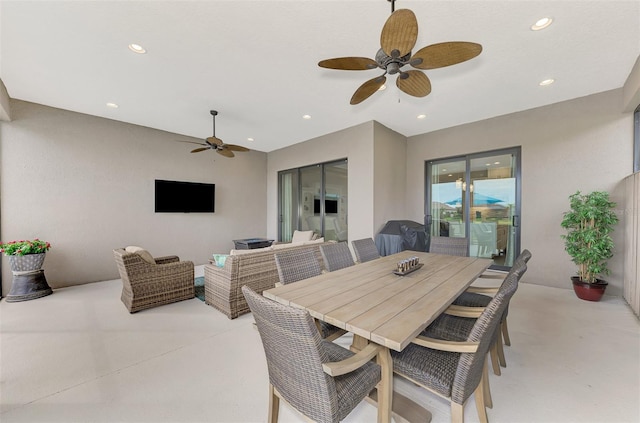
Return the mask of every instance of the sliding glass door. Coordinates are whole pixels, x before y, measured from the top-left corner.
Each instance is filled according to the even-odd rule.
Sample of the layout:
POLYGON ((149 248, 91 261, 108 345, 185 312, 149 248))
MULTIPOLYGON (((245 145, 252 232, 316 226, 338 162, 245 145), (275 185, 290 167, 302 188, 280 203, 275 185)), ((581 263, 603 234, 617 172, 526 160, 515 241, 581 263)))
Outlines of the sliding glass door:
POLYGON ((328 240, 346 241, 348 232, 347 227, 348 198, 347 177, 348 172, 347 159, 325 163, 294 169, 279 172, 279 240, 286 242, 291 240, 294 230, 311 230, 328 240))
POLYGON ((508 149, 444 159, 427 162, 426 177, 426 188, 425 221, 429 236, 461 237, 469 239, 469 256, 493 259, 492 268, 509 269, 519 253, 520 181, 520 148, 508 149))

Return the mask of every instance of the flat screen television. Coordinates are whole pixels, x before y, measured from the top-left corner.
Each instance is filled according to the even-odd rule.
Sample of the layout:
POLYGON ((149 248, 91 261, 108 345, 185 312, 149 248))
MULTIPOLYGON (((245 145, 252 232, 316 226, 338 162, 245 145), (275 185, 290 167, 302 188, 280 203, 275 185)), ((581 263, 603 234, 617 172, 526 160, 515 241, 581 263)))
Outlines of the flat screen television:
MULTIPOLYGON (((336 200, 325 199, 325 213, 328 214, 334 214, 338 213, 338 201, 336 200)), ((319 214, 320 212, 320 200, 318 199, 314 199, 314 214, 319 214)))
POLYGON ((214 213, 215 209, 215 184, 162 180, 155 180, 155 213, 214 213))

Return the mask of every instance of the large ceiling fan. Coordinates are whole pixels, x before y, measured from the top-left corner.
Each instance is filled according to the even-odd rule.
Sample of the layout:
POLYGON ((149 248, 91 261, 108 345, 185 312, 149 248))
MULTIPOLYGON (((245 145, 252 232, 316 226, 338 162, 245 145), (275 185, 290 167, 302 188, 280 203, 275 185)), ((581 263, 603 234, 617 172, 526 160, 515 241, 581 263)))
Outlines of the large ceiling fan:
POLYGON ((195 144, 205 146, 203 147, 197 148, 191 151, 191 153, 196 153, 208 150, 214 150, 218 153, 224 156, 229 158, 234 157, 233 151, 241 152, 250 151, 248 148, 242 146, 231 144, 226 144, 220 139, 215 136, 215 118, 218 112, 214 110, 209 111, 213 117, 213 136, 206 138, 204 143, 200 143, 188 141, 181 141, 183 142, 195 144))
POLYGON ((388 0, 391 4, 392 13, 385 23, 380 36, 381 48, 373 59, 362 57, 345 57, 323 60, 318 63, 319 67, 341 70, 369 70, 379 68, 384 70, 383 74, 367 81, 356 90, 351 99, 350 104, 354 105, 360 103, 377 91, 386 83, 386 74, 393 75, 398 74, 396 81, 397 87, 407 94, 417 97, 427 96, 431 91, 431 84, 429 79, 421 70, 401 70, 406 64, 418 69, 435 69, 460 63, 471 59, 481 54, 482 48, 480 44, 469 42, 445 42, 426 46, 412 55, 411 51, 414 47, 417 40, 418 28, 416 16, 411 10, 403 9, 395 10, 395 0, 388 0))

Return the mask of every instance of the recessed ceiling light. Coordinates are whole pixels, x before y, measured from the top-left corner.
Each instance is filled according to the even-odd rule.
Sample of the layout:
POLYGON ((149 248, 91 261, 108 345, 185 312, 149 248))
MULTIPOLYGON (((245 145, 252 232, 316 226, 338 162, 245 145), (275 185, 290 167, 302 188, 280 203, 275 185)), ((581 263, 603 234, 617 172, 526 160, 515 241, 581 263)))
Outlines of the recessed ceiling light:
POLYGON ((448 174, 449 177, 452 177, 452 174, 448 174))
POLYGON ((553 18, 546 17, 538 20, 535 24, 531 26, 531 30, 536 31, 541 30, 548 27, 553 22, 553 18))
POLYGON ((550 78, 551 79, 546 79, 540 82, 539 85, 541 86, 545 86, 553 84, 555 81, 554 79, 550 78))
POLYGON ((499 163, 501 162, 497 161, 493 163, 496 165, 501 164, 499 163))
POLYGON ((442 171, 442 172, 446 172, 448 170, 443 168, 442 171))
POLYGON ((132 51, 139 54, 143 54, 146 53, 146 50, 140 45, 133 43, 131 44, 129 44, 128 48, 132 51))
POLYGON ((417 116, 417 119, 425 119, 426 117, 426 115, 425 114, 421 114, 417 116))
POLYGON ((382 91, 386 89, 386 85, 383 84, 383 85, 379 87, 378 91, 382 91))
POLYGON ((118 104, 110 102, 106 103, 106 106, 110 108, 117 109, 119 107, 118 104))
POLYGON ((307 119, 305 120, 311 119, 311 115, 306 114, 302 116, 303 119, 307 119))
POLYGON ((254 141, 254 138, 250 137, 249 137, 248 136, 247 141, 251 141, 249 142, 254 141))

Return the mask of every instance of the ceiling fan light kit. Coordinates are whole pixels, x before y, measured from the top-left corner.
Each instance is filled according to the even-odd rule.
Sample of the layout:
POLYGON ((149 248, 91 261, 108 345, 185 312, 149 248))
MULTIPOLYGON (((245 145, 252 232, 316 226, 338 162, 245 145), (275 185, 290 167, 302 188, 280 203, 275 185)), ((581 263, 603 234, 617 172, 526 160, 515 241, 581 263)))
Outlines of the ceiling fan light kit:
POLYGON ((319 67, 338 70, 369 70, 379 68, 385 71, 382 75, 367 81, 356 90, 351 99, 350 104, 358 104, 368 98, 385 84, 387 75, 397 75, 396 86, 405 93, 415 97, 426 97, 431 91, 431 84, 429 79, 422 70, 436 69, 460 63, 471 59, 479 55, 482 51, 482 46, 476 43, 468 42, 446 42, 429 45, 411 54, 417 40, 418 26, 416 16, 411 10, 405 9, 395 10, 395 0, 388 0, 391 4, 392 13, 385 23, 381 33, 380 41, 381 47, 374 59, 362 57, 345 57, 323 60, 318 63, 319 67), (407 65, 421 70, 402 70, 407 65))
POLYGON ((220 139, 215 136, 215 118, 218 113, 216 110, 211 110, 210 113, 213 117, 213 136, 206 138, 204 143, 200 143, 188 141, 181 141, 184 142, 204 146, 204 147, 197 148, 191 151, 191 153, 196 153, 208 150, 214 150, 223 156, 230 158, 234 157, 234 151, 241 152, 250 151, 250 149, 242 146, 231 144, 226 144, 220 139))

